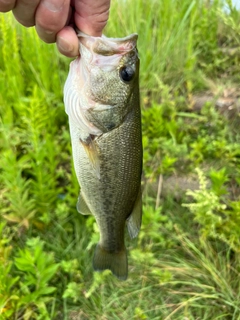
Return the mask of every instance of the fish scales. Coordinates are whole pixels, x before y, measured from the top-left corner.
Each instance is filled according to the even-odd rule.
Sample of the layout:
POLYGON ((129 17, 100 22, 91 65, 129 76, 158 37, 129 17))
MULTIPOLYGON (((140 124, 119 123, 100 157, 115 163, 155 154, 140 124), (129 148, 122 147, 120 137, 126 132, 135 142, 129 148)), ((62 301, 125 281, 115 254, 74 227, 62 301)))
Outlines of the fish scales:
MULTIPOLYGON (((78 210, 83 214, 93 214, 100 230, 100 240, 96 248, 93 261, 93 265, 96 270, 110 269, 119 279, 127 279, 127 259, 124 241, 124 232, 126 220, 130 236, 135 237, 140 229, 141 221, 141 183, 142 161, 141 118, 139 99, 138 70, 138 59, 135 46, 133 44, 129 51, 122 52, 118 62, 136 69, 131 88, 129 83, 124 83, 119 77, 119 66, 115 64, 117 71, 112 78, 107 70, 102 73, 96 67, 85 80, 89 87, 85 88, 83 92, 78 95, 83 96, 81 101, 94 101, 93 107, 89 109, 79 116, 75 117, 72 109, 71 101, 77 102, 77 98, 71 98, 76 95, 71 88, 77 88, 76 83, 79 79, 77 74, 81 69, 75 67, 75 76, 70 74, 65 87, 65 104, 69 119, 74 165, 77 178, 81 188, 78 204, 78 210), (114 92, 108 90, 110 86, 106 86, 106 82, 112 84, 114 92), (83 117, 84 125, 80 124, 77 117, 83 117), (105 85, 97 85, 100 80, 105 81, 105 85), (86 122, 90 129, 85 129, 86 122), (98 103, 105 103, 99 107, 98 103), (136 55, 131 54, 131 50, 136 55)), ((130 38, 109 40, 118 44, 126 42, 125 47, 129 46, 128 42, 134 42, 137 36, 133 35, 134 41, 130 38)), ((82 52, 80 43, 81 59, 84 59, 84 48, 82 52)), ((94 41, 91 36, 89 41, 94 41)), ((77 113, 81 113, 78 108, 77 113)))

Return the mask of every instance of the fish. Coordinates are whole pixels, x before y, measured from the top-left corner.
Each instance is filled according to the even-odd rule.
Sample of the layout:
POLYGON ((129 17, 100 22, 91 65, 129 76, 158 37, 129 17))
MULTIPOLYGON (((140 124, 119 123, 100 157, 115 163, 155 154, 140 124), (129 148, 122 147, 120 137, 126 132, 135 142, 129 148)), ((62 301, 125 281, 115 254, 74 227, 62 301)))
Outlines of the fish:
POLYGON ((138 34, 132 34, 123 38, 92 37, 78 31, 80 57, 71 62, 68 76, 64 88, 64 98, 65 110, 68 116, 74 166, 80 189, 77 205, 78 212, 84 215, 93 215, 99 228, 100 240, 96 246, 93 258, 93 268, 96 272, 108 269, 120 280, 126 280, 128 276, 128 264, 127 253, 124 241, 125 225, 127 227, 130 238, 136 238, 141 228, 142 212, 142 197, 141 186, 142 164, 142 145, 141 116, 139 90, 139 59, 137 47, 138 34))

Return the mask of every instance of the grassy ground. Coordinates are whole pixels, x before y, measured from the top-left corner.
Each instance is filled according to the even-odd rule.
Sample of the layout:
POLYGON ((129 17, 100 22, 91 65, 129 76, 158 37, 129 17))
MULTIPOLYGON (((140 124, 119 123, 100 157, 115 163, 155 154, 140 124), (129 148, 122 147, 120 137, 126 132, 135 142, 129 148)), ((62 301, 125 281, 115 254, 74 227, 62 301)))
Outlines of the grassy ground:
POLYGON ((240 13, 232 7, 229 0, 229 15, 223 11, 221 1, 164 0, 160 1, 127 1, 113 1, 106 34, 113 37, 139 32, 139 49, 141 60, 141 88, 144 159, 143 184, 144 188, 143 225, 138 239, 131 241, 127 239, 129 258, 129 279, 125 282, 119 282, 107 271, 101 274, 93 272, 91 264, 94 247, 99 238, 94 218, 80 216, 76 211, 75 206, 79 190, 72 164, 68 124, 62 100, 62 88, 67 75, 69 60, 59 55, 53 45, 46 45, 38 39, 33 29, 25 29, 18 25, 9 14, 0 14, 0 300, 0 319, 70 319, 132 319, 211 320, 219 319, 240 320, 240 214, 240 183, 239 112, 240 18, 240 13))

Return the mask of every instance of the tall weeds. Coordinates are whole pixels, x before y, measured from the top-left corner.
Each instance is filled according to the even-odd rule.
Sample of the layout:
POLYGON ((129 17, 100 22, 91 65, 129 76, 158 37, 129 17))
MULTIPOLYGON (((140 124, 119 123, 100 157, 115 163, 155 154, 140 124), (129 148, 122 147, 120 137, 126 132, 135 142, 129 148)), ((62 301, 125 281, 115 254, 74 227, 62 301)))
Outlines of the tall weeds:
POLYGON ((208 58, 210 63, 214 63, 218 49, 217 36, 219 20, 217 14, 217 9, 220 5, 220 1, 213 1, 212 6, 206 6, 205 1, 179 1, 173 0, 169 1, 165 0, 159 2, 154 0, 150 2, 143 0, 137 2, 123 1, 117 1, 112 3, 109 22, 107 29, 107 33, 112 36, 124 36, 130 33, 137 32, 139 35, 139 41, 138 45, 141 59, 141 81, 142 87, 145 91, 158 92, 159 88, 157 78, 176 87, 186 85, 186 89, 190 91, 203 88, 205 86, 202 71, 198 70, 199 58, 208 58))

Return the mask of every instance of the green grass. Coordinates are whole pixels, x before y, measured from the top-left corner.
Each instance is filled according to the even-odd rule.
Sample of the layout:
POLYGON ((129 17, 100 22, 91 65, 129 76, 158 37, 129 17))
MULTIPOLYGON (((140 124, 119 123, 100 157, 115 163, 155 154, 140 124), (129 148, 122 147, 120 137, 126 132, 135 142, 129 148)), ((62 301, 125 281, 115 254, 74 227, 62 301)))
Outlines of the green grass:
POLYGON ((239 227, 240 193, 239 110, 231 118, 220 112, 209 102, 199 112, 192 112, 193 94, 210 90, 219 94, 229 87, 237 88, 239 81, 239 56, 240 14, 232 7, 228 16, 222 9, 221 1, 192 1, 188 0, 134 1, 112 1, 110 17, 106 32, 110 37, 120 37, 136 31, 139 35, 138 47, 141 60, 140 88, 141 92, 144 155, 143 186, 143 224, 139 237, 133 241, 126 238, 129 256, 129 279, 125 282, 119 282, 107 271, 103 273, 94 273, 92 269, 92 255, 99 236, 94 218, 79 215, 75 209, 79 188, 72 164, 68 120, 64 110, 62 92, 70 61, 58 53, 54 45, 46 45, 38 39, 34 30, 24 28, 17 24, 10 14, 0 14, 0 319, 6 320, 51 319, 103 319, 240 320, 240 258, 239 227), (201 185, 198 191, 180 179, 184 178, 201 185), (178 191, 174 186, 180 183, 178 191))

